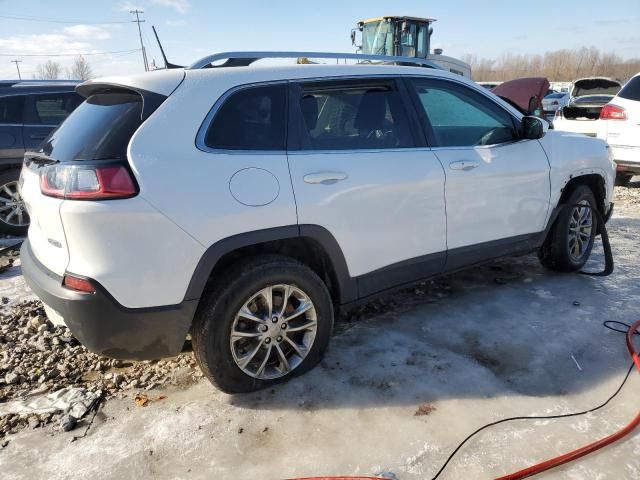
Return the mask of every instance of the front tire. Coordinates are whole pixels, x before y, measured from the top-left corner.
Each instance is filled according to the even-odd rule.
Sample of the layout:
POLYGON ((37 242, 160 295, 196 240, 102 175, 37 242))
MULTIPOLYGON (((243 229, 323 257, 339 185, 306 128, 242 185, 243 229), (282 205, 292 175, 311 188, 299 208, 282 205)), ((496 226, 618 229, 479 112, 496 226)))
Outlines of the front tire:
POLYGON ((598 208, 592 190, 584 185, 578 185, 565 203, 569 206, 564 208, 558 216, 543 245, 538 253, 539 259, 544 266, 552 270, 564 272, 575 272, 583 267, 590 255, 598 228, 596 216, 592 210, 598 208))
POLYGON ((308 371, 319 362, 328 344, 333 326, 333 306, 326 285, 310 268, 290 258, 277 255, 264 255, 238 265, 224 274, 224 282, 212 287, 203 297, 196 313, 192 330, 193 346, 196 358, 204 374, 213 384, 226 393, 243 393, 262 389, 308 371))

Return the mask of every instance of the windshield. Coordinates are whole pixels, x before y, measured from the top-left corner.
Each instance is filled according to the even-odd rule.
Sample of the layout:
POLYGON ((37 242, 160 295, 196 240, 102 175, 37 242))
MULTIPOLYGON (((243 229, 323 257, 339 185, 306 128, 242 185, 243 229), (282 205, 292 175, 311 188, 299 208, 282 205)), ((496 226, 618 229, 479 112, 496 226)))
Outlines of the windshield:
POLYGON ((61 161, 84 160, 119 159, 126 158, 126 152, 129 141, 135 131, 141 123, 142 103, 142 97, 135 93, 103 93, 90 96, 44 141, 41 151, 51 158, 61 161))
POLYGON ((372 22, 364 25, 363 29, 362 44, 362 53, 376 55, 393 55, 393 39, 392 24, 383 20, 378 22, 372 22))

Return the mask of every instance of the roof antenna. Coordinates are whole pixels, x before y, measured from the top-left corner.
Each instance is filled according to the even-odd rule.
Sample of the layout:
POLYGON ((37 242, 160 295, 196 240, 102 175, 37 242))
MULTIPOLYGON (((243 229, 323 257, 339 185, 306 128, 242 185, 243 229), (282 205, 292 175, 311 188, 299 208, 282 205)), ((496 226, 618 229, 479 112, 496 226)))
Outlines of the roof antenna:
POLYGON ((184 66, 179 65, 171 63, 168 61, 163 48, 159 39, 155 26, 152 26, 153 31, 163 58, 165 64, 165 68, 168 69, 184 68, 184 66))

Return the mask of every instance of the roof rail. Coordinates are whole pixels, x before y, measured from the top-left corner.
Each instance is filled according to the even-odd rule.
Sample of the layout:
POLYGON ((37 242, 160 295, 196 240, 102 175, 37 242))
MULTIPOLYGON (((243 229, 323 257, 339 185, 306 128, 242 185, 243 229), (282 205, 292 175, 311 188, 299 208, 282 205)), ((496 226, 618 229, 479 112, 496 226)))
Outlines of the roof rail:
POLYGON ((0 80, 0 87, 7 87, 11 86, 15 87, 24 86, 57 86, 76 85, 82 81, 80 80, 0 80))
POLYGON ((256 51, 234 52, 223 52, 206 56, 188 66, 187 69, 195 69, 225 67, 248 66, 258 60, 269 58, 302 58, 300 57, 312 58, 349 59, 390 63, 396 64, 409 65, 438 69, 442 68, 430 60, 421 58, 398 56, 370 55, 350 53, 310 52, 286 51, 264 51, 260 52, 256 51), (213 66, 212 63, 221 60, 227 60, 222 64, 213 66))

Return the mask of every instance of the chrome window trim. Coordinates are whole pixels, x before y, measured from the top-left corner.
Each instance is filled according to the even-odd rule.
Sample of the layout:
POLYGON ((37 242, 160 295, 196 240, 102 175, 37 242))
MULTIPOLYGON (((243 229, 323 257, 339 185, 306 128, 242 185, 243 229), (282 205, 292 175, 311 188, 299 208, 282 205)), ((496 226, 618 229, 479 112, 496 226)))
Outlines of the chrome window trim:
MULTIPOLYGON (((207 153, 230 155, 276 155, 320 153, 330 154, 350 152, 365 152, 370 153, 414 151, 419 150, 448 150, 476 148, 486 149, 517 143, 523 139, 518 139, 508 142, 490 145, 472 146, 435 147, 407 147, 384 149, 338 149, 316 150, 250 150, 211 148, 204 143, 207 130, 221 106, 230 96, 239 91, 260 86, 321 81, 333 82, 344 80, 358 80, 365 79, 382 80, 387 79, 391 80, 405 78, 424 78, 452 82, 482 94, 488 100, 507 113, 519 124, 524 116, 508 104, 503 105, 495 100, 484 87, 477 85, 471 85, 458 79, 429 74, 429 70, 425 69, 424 74, 395 74, 391 73, 379 74, 364 74, 359 75, 310 77, 261 81, 238 85, 227 90, 216 100, 199 127, 195 140, 195 145, 198 150, 207 153)), ((288 120, 289 108, 286 113, 288 120)))
MULTIPOLYGON (((242 90, 271 85, 287 85, 289 80, 279 80, 275 81, 258 82, 247 84, 238 85, 224 92, 216 101, 204 119, 196 134, 195 145, 198 150, 208 153, 222 154, 255 155, 286 155, 286 148, 281 150, 259 150, 237 149, 228 149, 216 148, 206 145, 205 140, 206 134, 217 113, 226 100, 232 95, 242 90)), ((289 116, 286 110, 284 115, 289 116)))

